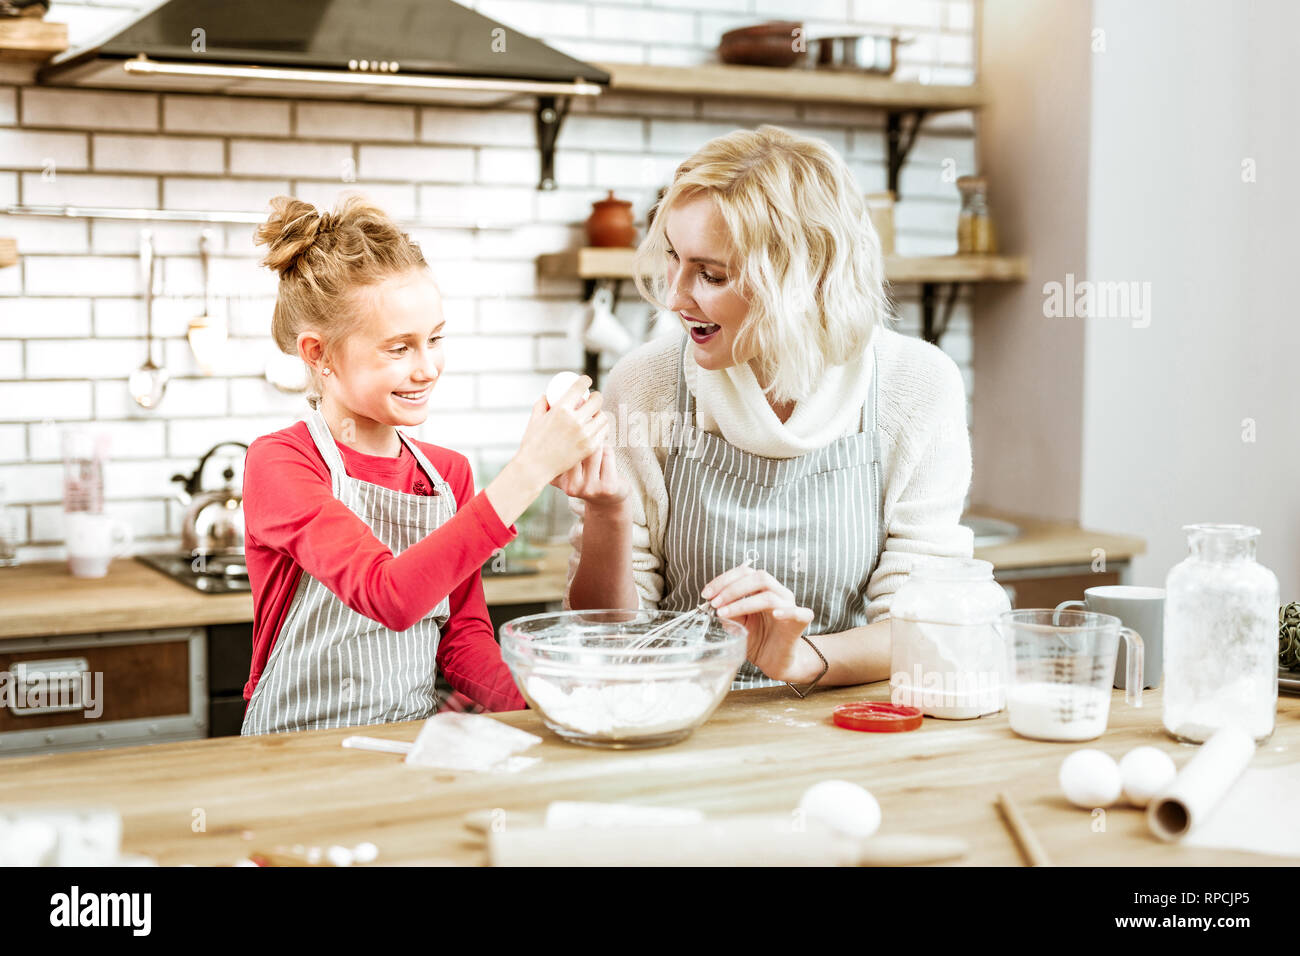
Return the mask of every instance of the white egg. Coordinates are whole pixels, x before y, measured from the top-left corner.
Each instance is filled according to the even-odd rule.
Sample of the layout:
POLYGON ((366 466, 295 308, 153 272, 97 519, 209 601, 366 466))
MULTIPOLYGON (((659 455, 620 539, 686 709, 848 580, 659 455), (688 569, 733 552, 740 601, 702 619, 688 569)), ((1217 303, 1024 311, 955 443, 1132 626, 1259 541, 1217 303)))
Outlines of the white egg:
POLYGON ((1119 763, 1124 795, 1129 802, 1138 808, 1146 807, 1151 799, 1171 783, 1177 775, 1176 765, 1168 754, 1154 746, 1141 746, 1128 752, 1119 763))
MULTIPOLYGON (((558 373, 551 379, 546 388, 545 393, 548 405, 552 407, 557 405, 572 385, 581 377, 572 371, 563 371, 558 373)), ((586 394, 590 394, 589 389, 586 394)))
POLYGON ((1087 809, 1110 807, 1119 799, 1123 787, 1119 767, 1113 758, 1101 751, 1085 747, 1072 753, 1062 763, 1059 774, 1059 784, 1067 800, 1076 806, 1087 809))
POLYGON ((802 796, 798 807, 810 819, 815 820, 844 835, 862 838, 871 836, 879 828, 881 821, 881 808, 871 792, 856 784, 841 780, 826 780, 813 785, 802 796))

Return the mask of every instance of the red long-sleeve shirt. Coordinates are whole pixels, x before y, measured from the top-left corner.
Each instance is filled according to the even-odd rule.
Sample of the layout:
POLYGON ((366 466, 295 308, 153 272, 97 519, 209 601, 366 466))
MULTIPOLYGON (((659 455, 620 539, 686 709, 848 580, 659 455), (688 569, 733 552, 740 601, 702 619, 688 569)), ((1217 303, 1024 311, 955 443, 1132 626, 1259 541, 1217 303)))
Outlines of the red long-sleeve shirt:
MULTIPOLYGON (((450 616, 438 642, 437 663, 454 689, 489 710, 515 710, 526 706, 502 660, 487 613, 480 573, 481 566, 516 535, 515 526, 505 527, 484 494, 475 494, 468 459, 452 450, 419 441, 417 445, 452 489, 459 510, 447 522, 395 557, 363 521, 332 494, 330 473, 303 420, 252 442, 246 454, 243 490, 246 559, 254 601, 253 658, 243 697, 249 701, 263 671, 304 571, 330 589, 346 606, 392 630, 403 631, 424 617, 444 596, 449 596, 450 616)), ((348 476, 408 494, 431 494, 429 482, 405 443, 398 458, 365 454, 338 444, 348 476)))

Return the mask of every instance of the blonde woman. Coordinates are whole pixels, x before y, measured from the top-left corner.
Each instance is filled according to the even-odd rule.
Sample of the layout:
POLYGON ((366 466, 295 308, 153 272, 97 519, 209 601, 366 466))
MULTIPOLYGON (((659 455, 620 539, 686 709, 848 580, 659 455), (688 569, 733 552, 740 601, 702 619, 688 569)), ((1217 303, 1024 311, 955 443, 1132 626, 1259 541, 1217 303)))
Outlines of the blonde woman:
POLYGON ((918 555, 970 556, 972 533, 958 523, 972 473, 964 388, 956 364, 935 346, 890 330, 880 247, 850 170, 826 144, 770 125, 715 138, 679 167, 637 254, 638 286, 648 300, 679 315, 684 335, 653 340, 624 357, 609 374, 604 407, 614 418, 616 439, 554 482, 577 501, 567 602, 573 608, 617 607, 686 610, 705 600, 749 630, 748 657, 733 686, 848 685, 887 678, 890 660, 888 617, 892 598, 918 555))

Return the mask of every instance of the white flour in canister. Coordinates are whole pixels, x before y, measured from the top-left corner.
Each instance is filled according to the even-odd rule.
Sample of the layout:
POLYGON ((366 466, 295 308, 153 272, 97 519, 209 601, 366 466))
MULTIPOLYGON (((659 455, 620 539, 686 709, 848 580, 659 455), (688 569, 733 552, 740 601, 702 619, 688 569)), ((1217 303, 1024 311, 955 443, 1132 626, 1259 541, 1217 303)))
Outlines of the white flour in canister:
POLYGON ((1014 732, 1025 737, 1042 740, 1075 741, 1094 739, 1103 733, 1107 724, 1110 697, 1108 689, 1084 685, 1040 681, 1012 684, 1007 695, 1007 707, 1010 726, 1014 732))
POLYGON ((550 720, 578 733, 616 738, 649 736, 683 729, 701 720, 714 704, 715 695, 696 682, 685 680, 619 682, 600 685, 580 685, 568 693, 547 679, 532 674, 524 683, 527 693, 550 720))

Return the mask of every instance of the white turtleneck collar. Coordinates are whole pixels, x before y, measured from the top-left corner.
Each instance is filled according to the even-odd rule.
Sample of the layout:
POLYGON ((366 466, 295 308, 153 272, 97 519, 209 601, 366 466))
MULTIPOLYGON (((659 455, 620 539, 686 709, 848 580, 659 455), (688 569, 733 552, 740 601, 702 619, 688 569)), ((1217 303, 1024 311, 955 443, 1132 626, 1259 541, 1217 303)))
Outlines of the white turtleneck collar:
POLYGON ((828 368, 811 397, 797 403, 788 421, 783 424, 769 404, 749 364, 743 363, 718 371, 702 369, 695 363, 692 350, 688 345, 685 365, 687 386, 696 397, 698 426, 746 452, 769 458, 783 459, 797 457, 820 448, 845 435, 857 432, 871 377, 870 348, 852 362, 828 368))

